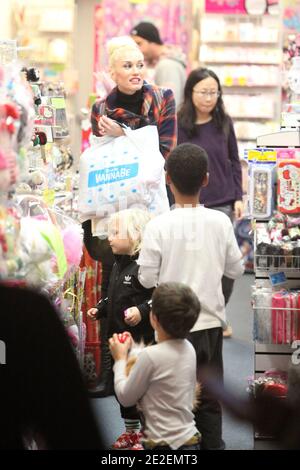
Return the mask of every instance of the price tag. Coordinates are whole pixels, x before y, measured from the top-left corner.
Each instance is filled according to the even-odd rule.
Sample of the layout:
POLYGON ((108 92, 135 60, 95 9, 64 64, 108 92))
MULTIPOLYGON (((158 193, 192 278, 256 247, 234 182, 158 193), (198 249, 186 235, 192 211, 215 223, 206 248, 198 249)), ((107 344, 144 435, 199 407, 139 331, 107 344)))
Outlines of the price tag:
POLYGON ((252 161, 257 162, 255 161, 268 162, 276 162, 277 160, 277 152, 274 150, 267 150, 259 149, 261 150, 255 149, 249 149, 248 152, 248 162, 252 161))
POLYGON ((271 282, 272 287, 276 287, 285 284, 287 281, 286 276, 284 272, 278 272, 274 273, 269 273, 269 277, 271 282))

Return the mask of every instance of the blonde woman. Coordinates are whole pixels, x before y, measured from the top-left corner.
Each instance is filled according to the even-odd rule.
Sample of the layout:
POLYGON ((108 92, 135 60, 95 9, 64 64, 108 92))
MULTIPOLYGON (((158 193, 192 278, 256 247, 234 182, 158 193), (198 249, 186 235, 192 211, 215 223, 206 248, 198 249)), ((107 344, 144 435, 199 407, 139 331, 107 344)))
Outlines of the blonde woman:
POLYGON ((106 98, 99 101, 93 105, 91 118, 93 133, 98 136, 106 135, 118 137, 124 134, 120 124, 124 124, 136 130, 149 124, 157 126, 159 137, 160 150, 165 159, 175 146, 177 138, 175 104, 174 96, 171 90, 158 87, 145 82, 145 69, 144 56, 132 38, 124 36, 124 37, 115 38, 108 42, 109 69, 111 77, 116 85, 106 98))
MULTIPOLYGON (((106 98, 96 102, 92 109, 91 119, 93 134, 97 136, 109 135, 117 137, 123 135, 122 123, 134 130, 149 125, 157 125, 160 151, 165 159, 176 145, 177 137, 177 128, 174 96, 172 90, 150 85, 144 81, 145 69, 144 58, 142 53, 132 38, 124 36, 110 40, 108 46, 109 66, 110 74, 116 85, 106 98)), ((92 258, 103 262, 103 275, 102 291, 106 293, 106 286, 111 267, 111 259, 110 252, 105 241, 92 237, 90 220, 83 223, 85 246, 92 258)))
MULTIPOLYGON (((106 98, 98 101, 93 105, 91 119, 93 134, 97 136, 107 135, 116 137, 123 134, 122 123, 134 130, 148 125, 156 125, 158 130, 160 151, 165 159, 176 145, 177 135, 177 128, 174 96, 172 90, 150 85, 144 80, 145 72, 144 56, 132 38, 126 36, 111 39, 107 46, 110 76, 116 84, 106 98)), ((102 278, 101 287, 102 297, 106 297, 108 282, 113 262, 112 252, 107 241, 92 236, 91 227, 91 220, 83 223, 85 247, 92 258, 102 263, 102 278)), ((110 385, 107 381, 105 374, 101 373, 101 380, 96 389, 90 391, 90 395, 94 397, 107 396, 110 392, 110 385)), ((102 348, 101 363, 103 372, 106 368, 105 363, 106 357, 110 358, 110 352, 102 348)), ((104 340, 106 327, 103 321, 103 327, 101 332, 103 347, 107 344, 104 340)))
MULTIPOLYGON (((107 297, 99 302, 96 307, 89 310, 87 315, 92 319, 107 318, 107 338, 116 333, 130 332, 136 342, 142 341, 147 344, 153 341, 154 333, 149 320, 150 308, 150 301, 153 289, 146 289, 138 282, 138 266, 136 262, 140 249, 142 236, 145 227, 150 218, 149 213, 140 209, 128 209, 115 214, 110 218, 108 240, 115 258, 115 260, 110 277, 107 297)), ((120 405, 121 415, 125 422, 125 431, 111 447, 115 449, 131 449, 134 445, 135 451, 139 447, 141 435, 140 430, 140 417, 135 405, 127 408, 120 405)), ((112 377, 112 361, 106 364, 112 377)))

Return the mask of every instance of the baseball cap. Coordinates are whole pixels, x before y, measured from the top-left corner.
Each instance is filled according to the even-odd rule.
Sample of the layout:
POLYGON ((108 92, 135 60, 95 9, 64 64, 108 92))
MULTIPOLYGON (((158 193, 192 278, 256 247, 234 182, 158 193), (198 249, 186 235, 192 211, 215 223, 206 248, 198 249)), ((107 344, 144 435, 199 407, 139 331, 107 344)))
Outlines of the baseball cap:
POLYGON ((163 43, 161 40, 159 32, 155 25, 151 23, 147 22, 141 22, 134 27, 133 27, 130 33, 130 34, 134 36, 138 36, 150 42, 151 42, 162 45, 163 43))

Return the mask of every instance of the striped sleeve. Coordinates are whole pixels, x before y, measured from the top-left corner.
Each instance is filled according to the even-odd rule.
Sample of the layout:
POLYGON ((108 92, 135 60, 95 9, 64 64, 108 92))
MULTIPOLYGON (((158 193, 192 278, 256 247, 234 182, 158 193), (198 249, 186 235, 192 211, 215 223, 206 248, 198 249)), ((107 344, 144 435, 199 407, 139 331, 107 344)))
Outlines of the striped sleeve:
POLYGON ((105 101, 101 100, 103 101, 97 101, 93 104, 91 114, 91 121, 92 131, 94 135, 98 137, 101 136, 98 125, 99 117, 105 113, 105 101))
POLYGON ((159 119, 157 124, 158 128, 159 137, 160 145, 160 150, 165 159, 166 159, 177 143, 177 127, 176 110, 175 101, 173 93, 170 89, 166 89, 164 92, 160 107, 159 119))

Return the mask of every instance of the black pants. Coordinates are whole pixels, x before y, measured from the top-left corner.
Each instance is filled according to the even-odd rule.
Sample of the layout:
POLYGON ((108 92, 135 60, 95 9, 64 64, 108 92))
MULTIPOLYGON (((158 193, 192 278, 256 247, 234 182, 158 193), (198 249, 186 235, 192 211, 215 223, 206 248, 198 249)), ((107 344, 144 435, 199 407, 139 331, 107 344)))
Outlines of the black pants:
POLYGON ((120 410, 121 416, 125 421, 125 419, 140 420, 140 415, 136 407, 136 406, 127 407, 123 407, 120 403, 120 410))
POLYGON ((225 305, 227 305, 232 293, 234 284, 234 280, 229 278, 225 276, 223 276, 222 279, 222 290, 225 302, 225 305))
MULTIPOLYGON (((232 293, 234 284, 234 280, 229 278, 225 276, 223 276, 222 281, 222 287, 223 293, 225 300, 225 305, 227 304, 232 293)), ((230 219, 233 224, 234 219, 233 206, 232 204, 228 204, 226 205, 211 207, 209 208, 225 213, 230 219)))
MULTIPOLYGON (((211 394, 202 385, 200 400, 200 404, 195 411, 195 418, 196 426, 202 436, 201 445, 201 449, 206 450, 219 450, 224 449, 225 445, 222 439, 222 411, 220 403, 209 395, 211 394)), ((223 383, 223 361, 222 352, 223 336, 222 327, 191 332, 188 338, 195 348, 197 360, 197 369, 201 375, 201 367, 209 367, 218 379, 223 383)))

